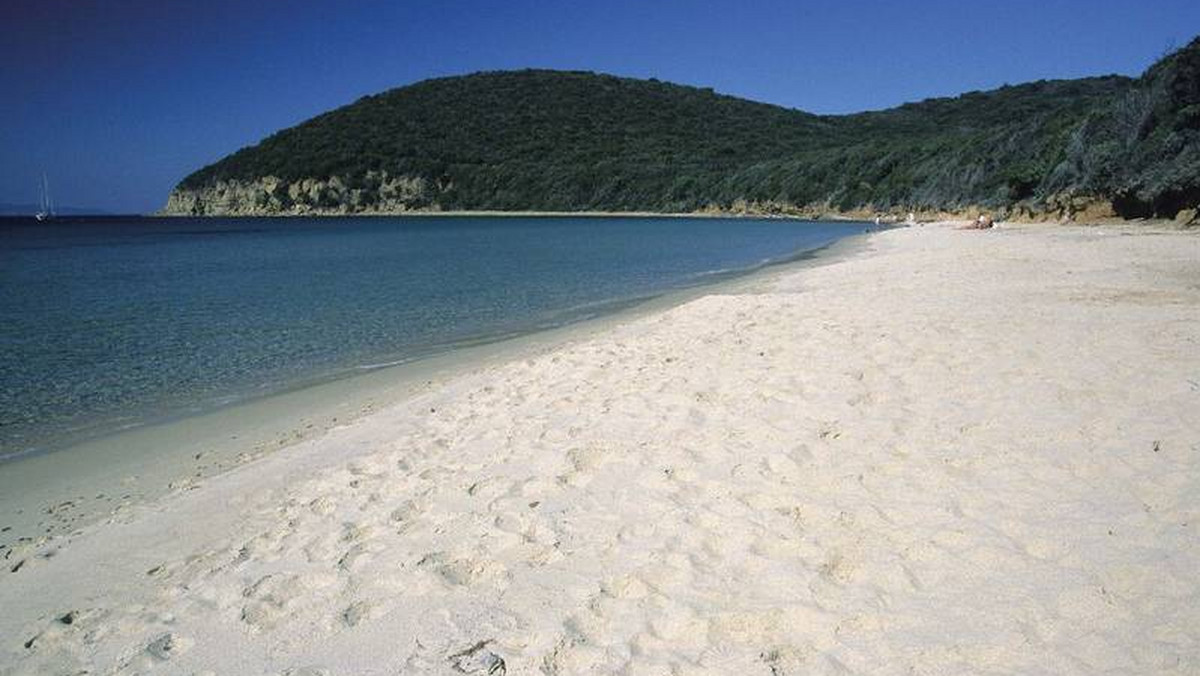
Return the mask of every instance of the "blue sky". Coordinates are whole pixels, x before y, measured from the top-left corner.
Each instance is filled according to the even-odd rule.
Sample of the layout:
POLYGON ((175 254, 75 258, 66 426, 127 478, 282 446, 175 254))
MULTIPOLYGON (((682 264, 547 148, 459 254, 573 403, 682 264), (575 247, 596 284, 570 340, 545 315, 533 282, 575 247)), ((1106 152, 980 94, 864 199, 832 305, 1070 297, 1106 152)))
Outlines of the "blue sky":
POLYGON ((583 69, 711 87, 720 92, 820 113, 851 112, 1045 78, 1067 78, 1112 73, 1136 75, 1168 50, 1185 44, 1200 31, 1200 0, 940 0, 686 1, 496 1, 260 0, 255 2, 162 0, 5 0, 0 8, 0 202, 36 202, 41 172, 48 174, 59 202, 121 212, 149 212, 161 207, 170 188, 186 174, 268 134, 365 95, 431 77, 475 71, 532 67, 583 69))

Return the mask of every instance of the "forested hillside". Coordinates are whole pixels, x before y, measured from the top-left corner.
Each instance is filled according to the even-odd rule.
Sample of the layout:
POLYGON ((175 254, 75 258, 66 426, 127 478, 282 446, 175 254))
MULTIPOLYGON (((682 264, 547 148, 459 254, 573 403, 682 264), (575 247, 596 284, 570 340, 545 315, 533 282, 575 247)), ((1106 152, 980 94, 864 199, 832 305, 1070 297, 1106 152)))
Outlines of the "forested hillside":
POLYGON ((1069 216, 1077 212, 1169 218, 1200 203, 1200 42, 1199 38, 1134 79, 1114 76, 1032 83, 909 104, 889 110, 842 116, 820 116, 722 95, 706 89, 581 72, 539 71, 492 72, 426 81, 368 97, 271 136, 185 178, 169 198, 167 214, 389 213, 419 210, 654 211, 741 210, 785 212, 948 210, 979 208, 1030 215, 1069 216))

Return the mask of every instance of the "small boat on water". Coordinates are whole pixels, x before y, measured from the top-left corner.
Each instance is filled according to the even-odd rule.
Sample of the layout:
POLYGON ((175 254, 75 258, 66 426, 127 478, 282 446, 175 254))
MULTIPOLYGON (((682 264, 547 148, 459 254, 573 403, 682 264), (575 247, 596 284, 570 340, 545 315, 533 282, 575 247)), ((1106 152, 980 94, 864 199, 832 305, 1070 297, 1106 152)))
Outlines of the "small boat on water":
POLYGON ((40 222, 48 220, 54 217, 53 204, 50 195, 48 184, 48 180, 44 172, 43 174, 42 181, 41 201, 39 210, 35 215, 36 220, 40 222))

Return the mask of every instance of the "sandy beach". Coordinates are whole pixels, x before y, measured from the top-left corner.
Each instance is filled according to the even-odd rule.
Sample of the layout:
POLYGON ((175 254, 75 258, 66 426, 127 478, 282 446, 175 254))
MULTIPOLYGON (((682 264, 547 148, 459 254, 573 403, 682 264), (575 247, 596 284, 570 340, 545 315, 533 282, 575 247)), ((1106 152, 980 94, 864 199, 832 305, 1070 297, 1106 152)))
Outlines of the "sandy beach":
POLYGON ((0 577, 0 673, 5 674, 825 674, 1200 674, 1200 257, 1196 232, 1129 226, 1008 226, 972 232, 937 224, 872 234, 853 252, 722 287, 670 309, 634 317, 530 354, 431 379, 428 386, 357 419, 35 547, 8 551, 0 577))

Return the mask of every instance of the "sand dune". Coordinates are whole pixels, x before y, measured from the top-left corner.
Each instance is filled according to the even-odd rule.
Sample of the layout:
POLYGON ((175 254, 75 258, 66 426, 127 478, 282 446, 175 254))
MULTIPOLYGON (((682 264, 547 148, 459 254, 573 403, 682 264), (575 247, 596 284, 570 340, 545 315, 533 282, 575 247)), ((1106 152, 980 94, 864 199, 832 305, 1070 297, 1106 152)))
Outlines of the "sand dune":
POLYGON ((1038 226, 967 232, 932 226, 873 234, 860 253, 736 286, 518 360, 437 381, 423 393, 162 500, 140 506, 7 564, 0 578, 0 673, 327 674, 1098 674, 1200 674, 1200 271, 1200 236, 1180 232, 1038 226))

